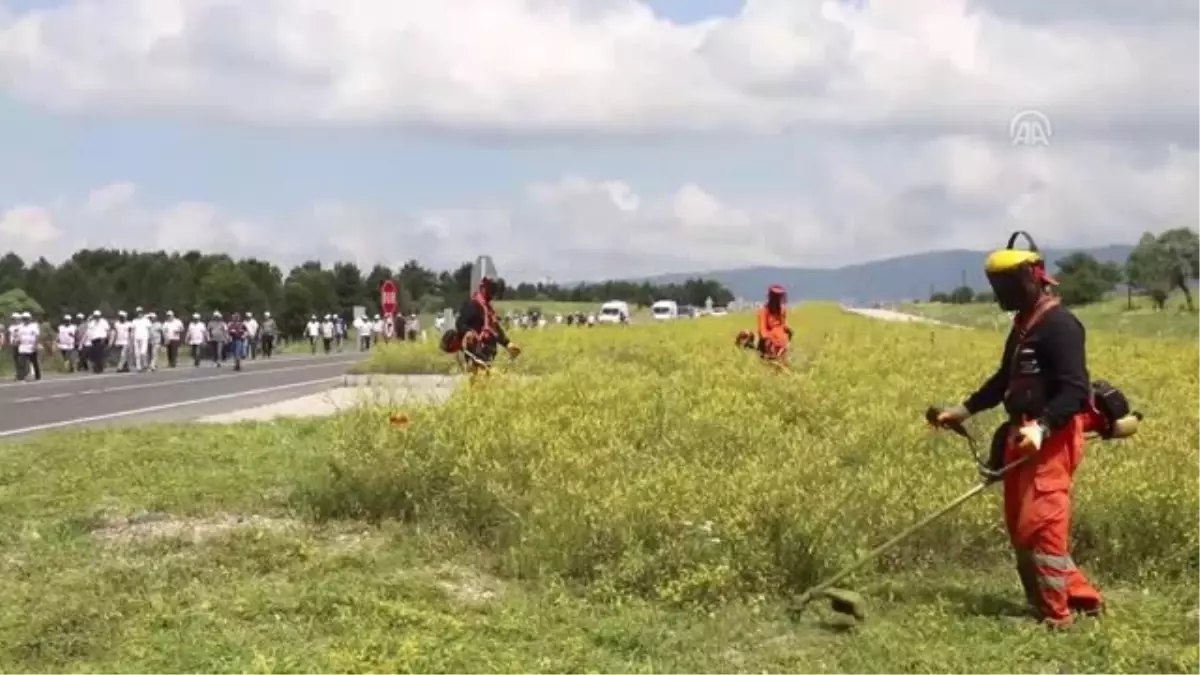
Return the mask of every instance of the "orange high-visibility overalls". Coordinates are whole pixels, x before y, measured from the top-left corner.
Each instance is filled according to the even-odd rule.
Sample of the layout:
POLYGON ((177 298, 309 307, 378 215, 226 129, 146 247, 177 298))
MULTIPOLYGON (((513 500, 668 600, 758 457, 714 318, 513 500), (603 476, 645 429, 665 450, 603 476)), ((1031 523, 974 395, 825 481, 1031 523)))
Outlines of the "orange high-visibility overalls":
POLYGON ((758 311, 758 337, 763 347, 762 352, 767 358, 779 358, 785 354, 788 346, 788 339, 787 312, 785 308, 780 307, 777 314, 765 306, 758 311))
MULTIPOLYGON (((1089 411, 1085 409, 1064 426, 1051 432, 1033 459, 1005 473, 1003 478, 1004 508, 1007 530, 1016 553, 1018 571, 1029 603, 1040 610, 1043 619, 1057 625, 1070 624, 1072 608, 1087 612, 1099 611, 1102 601, 1100 594, 1077 567, 1069 551, 1072 478, 1082 459, 1084 444, 1084 427, 1089 411)), ((1023 326, 1018 324, 1008 395, 1021 385, 1016 362, 1028 332, 1057 301, 1038 304, 1023 326)), ((1028 420, 1013 420, 1005 450, 1004 463, 1008 465, 1020 459, 1024 452, 1019 447, 1018 425, 1028 420)))

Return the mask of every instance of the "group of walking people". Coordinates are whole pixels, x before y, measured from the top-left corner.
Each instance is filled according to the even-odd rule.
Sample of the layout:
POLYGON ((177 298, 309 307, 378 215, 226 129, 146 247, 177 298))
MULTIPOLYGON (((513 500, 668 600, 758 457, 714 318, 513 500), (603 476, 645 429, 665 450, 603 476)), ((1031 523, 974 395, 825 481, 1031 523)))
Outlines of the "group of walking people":
MULTIPOLYGON (((82 313, 64 315, 57 327, 53 344, 68 371, 103 373, 112 360, 118 372, 152 372, 158 369, 160 353, 165 352, 168 368, 176 368, 179 363, 181 348, 188 347, 194 368, 207 359, 219 368, 231 358, 237 371, 244 359, 270 358, 275 350, 279 334, 278 325, 269 312, 264 313, 261 323, 249 311, 244 317, 235 311, 227 321, 220 311, 214 311, 207 322, 196 312, 187 325, 169 309, 160 320, 158 313, 137 307, 131 319, 127 311, 119 310, 111 320, 98 309, 86 316, 82 313)), ((42 364, 40 359, 41 329, 30 311, 13 313, 3 339, 11 350, 16 380, 41 379, 42 364)))

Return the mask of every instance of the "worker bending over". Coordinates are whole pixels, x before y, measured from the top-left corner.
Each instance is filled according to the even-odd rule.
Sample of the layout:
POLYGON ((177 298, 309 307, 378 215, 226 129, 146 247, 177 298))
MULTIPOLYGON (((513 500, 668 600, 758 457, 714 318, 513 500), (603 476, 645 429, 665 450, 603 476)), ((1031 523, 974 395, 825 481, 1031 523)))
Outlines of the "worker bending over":
POLYGON ((504 347, 513 359, 520 354, 520 348, 509 340, 492 305, 497 280, 482 274, 476 291, 463 305, 456 321, 456 332, 461 337, 463 350, 467 352, 469 369, 472 373, 491 364, 497 354, 499 347, 504 347))
POLYGON ((786 362, 793 330, 787 325, 786 290, 782 285, 774 284, 768 288, 766 302, 758 311, 757 328, 760 352, 766 358, 782 363, 786 362))
POLYGON ((1007 248, 993 252, 986 260, 986 273, 1001 309, 1016 312, 997 371, 960 405, 938 413, 938 424, 960 423, 973 415, 1003 404, 1009 419, 1002 461, 1005 467, 1027 456, 1029 460, 1003 473, 1004 510, 1008 534, 1016 553, 1018 571, 1028 602, 1040 620, 1056 628, 1071 624, 1073 610, 1096 616, 1102 608, 1101 596, 1075 564, 1069 550, 1072 479, 1082 459, 1085 426, 1091 409, 1090 388, 1085 351, 1085 331, 1078 318, 1048 292, 1057 282, 1047 272, 1038 250, 1014 250, 1015 233, 1007 248))

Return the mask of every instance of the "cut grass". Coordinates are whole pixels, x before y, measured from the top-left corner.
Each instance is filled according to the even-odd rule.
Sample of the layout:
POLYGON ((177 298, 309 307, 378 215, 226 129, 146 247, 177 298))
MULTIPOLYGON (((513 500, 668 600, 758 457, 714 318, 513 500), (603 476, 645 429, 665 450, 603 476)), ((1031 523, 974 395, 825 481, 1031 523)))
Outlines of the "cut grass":
POLYGON ((426 527, 308 519, 297 488, 324 474, 334 427, 324 420, 212 427, 164 426, 47 435, 7 446, 0 487, 0 671, 13 672, 1195 672, 1199 666, 1195 614, 1197 588, 1188 584, 1106 588, 1113 614, 1101 622, 1085 621, 1063 636, 1008 618, 1018 593, 1013 571, 931 569, 925 574, 875 577, 861 588, 870 603, 868 622, 854 628, 816 605, 798 619, 788 616, 782 597, 751 596, 714 606, 677 605, 630 597, 600 602, 588 589, 555 582, 496 578, 499 561, 449 531, 426 527), (165 516, 122 517, 161 511, 165 516))

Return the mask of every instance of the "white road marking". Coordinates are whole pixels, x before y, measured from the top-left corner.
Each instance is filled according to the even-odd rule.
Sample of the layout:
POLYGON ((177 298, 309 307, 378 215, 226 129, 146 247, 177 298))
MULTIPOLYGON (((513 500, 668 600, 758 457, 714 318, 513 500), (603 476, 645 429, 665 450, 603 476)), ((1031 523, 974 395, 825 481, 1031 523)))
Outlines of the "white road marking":
MULTIPOLYGON (((31 403, 72 397, 142 389, 172 386, 211 381, 221 379, 228 379, 235 376, 231 373, 194 378, 176 379, 120 386, 59 393, 48 395, 22 398, 13 400, 13 404, 31 403)), ((317 364, 262 370, 246 370, 238 373, 235 377, 251 377, 257 375, 302 371, 339 365, 336 361, 317 364)))
MULTIPOLYGON (((0 389, 6 389, 12 387, 35 387, 39 384, 55 384, 66 382, 101 380, 106 380, 110 377, 138 377, 137 372, 103 372, 99 375, 89 372, 78 372, 78 374, 42 378, 43 380, 27 382, 0 382, 0 389)), ((240 364, 249 370, 261 365, 305 359, 324 359, 326 363, 341 362, 345 356, 347 361, 351 357, 363 358, 367 356, 366 352, 348 352, 340 354, 331 354, 327 357, 321 356, 311 357, 306 354, 293 354, 293 356, 276 357, 272 359, 246 360, 240 364)), ((192 368, 181 364, 184 359, 180 359, 180 365, 178 369, 161 368, 156 371, 165 374, 171 372, 186 372, 185 368, 192 368)), ((212 368, 212 361, 199 363, 204 368, 212 368)), ((172 380, 172 382, 183 382, 186 380, 172 380)))
MULTIPOLYGON (((95 374, 90 372, 69 374, 46 378, 37 381, 21 382, 11 381, 0 384, 0 389, 21 386, 25 387, 83 380, 97 380, 118 377, 132 377, 138 374, 133 372, 123 373, 111 371, 99 374, 95 374)), ((270 359, 245 360, 242 365, 248 369, 261 364, 267 364, 305 359, 324 359, 330 362, 339 361, 346 357, 353 357, 364 358, 370 354, 364 352, 345 352, 332 354, 328 356, 321 355, 313 356, 306 354, 281 355, 270 359)), ((185 372, 185 363, 181 353, 180 366, 176 369, 170 369, 166 367, 165 363, 155 372, 162 373, 185 372)), ((211 359, 202 362, 202 367, 212 367, 211 359)))
POLYGON ((60 428, 69 426, 113 419, 154 412, 192 405, 231 399, 244 396, 262 394, 336 381, 341 379, 341 375, 300 382, 199 398, 116 412, 57 421, 48 423, 15 429, 0 431, 0 438, 60 428))

